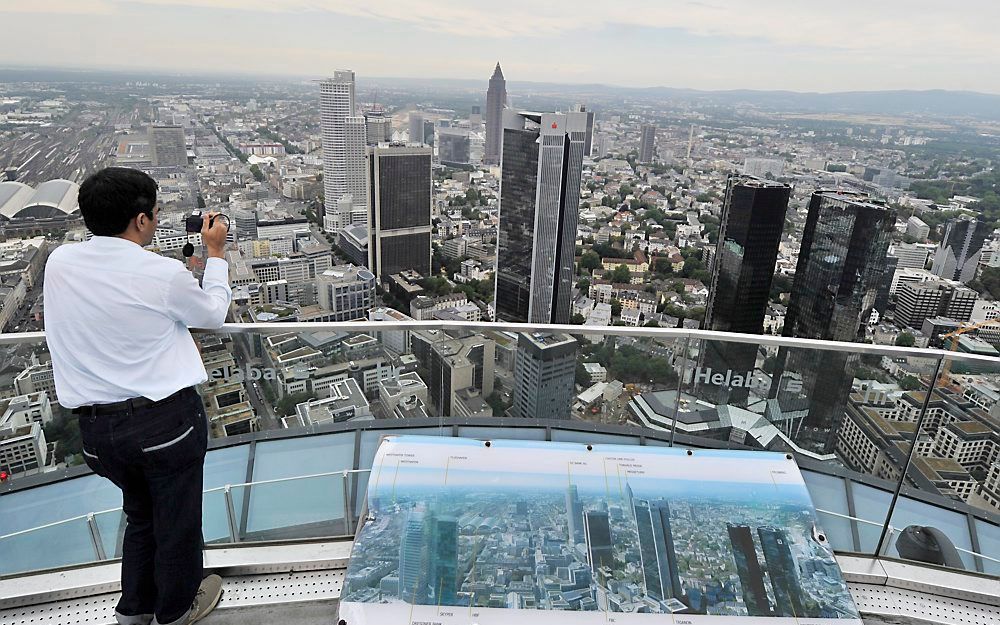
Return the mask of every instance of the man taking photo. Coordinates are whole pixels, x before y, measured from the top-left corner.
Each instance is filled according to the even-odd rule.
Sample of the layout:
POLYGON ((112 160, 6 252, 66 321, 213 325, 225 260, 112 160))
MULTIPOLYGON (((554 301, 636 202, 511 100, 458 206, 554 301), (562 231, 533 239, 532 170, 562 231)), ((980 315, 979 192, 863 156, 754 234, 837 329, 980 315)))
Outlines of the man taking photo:
POLYGON ((115 612, 121 625, 186 625, 200 620, 216 606, 222 594, 221 579, 215 574, 203 579, 202 540, 203 463, 207 444, 207 417, 195 386, 208 378, 189 328, 217 329, 224 323, 231 299, 224 249, 228 227, 212 213, 206 214, 201 234, 207 254, 202 286, 182 262, 142 249, 152 242, 157 225, 156 182, 142 171, 110 167, 86 178, 79 190, 79 208, 93 240, 60 247, 48 258, 44 280, 44 318, 59 403, 78 414, 86 465, 121 488, 127 524, 124 536, 121 577, 122 595, 115 612))

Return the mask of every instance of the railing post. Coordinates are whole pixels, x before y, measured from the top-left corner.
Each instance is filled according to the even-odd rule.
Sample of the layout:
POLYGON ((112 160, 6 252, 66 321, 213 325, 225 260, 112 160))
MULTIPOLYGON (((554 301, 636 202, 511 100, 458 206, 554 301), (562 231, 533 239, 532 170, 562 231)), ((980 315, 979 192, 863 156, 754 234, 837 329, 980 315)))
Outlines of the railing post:
POLYGON ((675 437, 677 420, 679 409, 680 399, 687 369, 687 365, 691 340, 691 336, 689 334, 684 341, 682 367, 678 381, 678 385, 676 392, 673 413, 669 446, 673 448, 675 437))
POLYGON ((891 538, 890 533, 891 527, 890 522, 902 487, 906 479, 917 445, 918 439, 921 433, 927 410, 936 386, 943 359, 943 357, 937 360, 929 389, 927 391, 923 402, 914 433, 914 437, 899 479, 889 506, 881 534, 875 551, 875 555, 881 555, 886 545, 887 540, 891 538))
POLYGON ((87 522, 95 554, 97 560, 106 560, 107 558, 103 545, 98 526, 96 522, 95 515, 92 513, 88 513, 87 518, 87 522))
POLYGON ((227 519, 231 540, 235 543, 240 543, 240 538, 237 527, 235 509, 233 502, 231 490, 231 486, 227 484, 224 488, 224 495, 227 519))
POLYGON ((342 486, 344 502, 344 514, 346 535, 353 535, 354 531, 353 526, 353 512, 351 508, 350 493, 350 489, 348 483, 348 477, 349 473, 345 470, 342 474, 342 486))

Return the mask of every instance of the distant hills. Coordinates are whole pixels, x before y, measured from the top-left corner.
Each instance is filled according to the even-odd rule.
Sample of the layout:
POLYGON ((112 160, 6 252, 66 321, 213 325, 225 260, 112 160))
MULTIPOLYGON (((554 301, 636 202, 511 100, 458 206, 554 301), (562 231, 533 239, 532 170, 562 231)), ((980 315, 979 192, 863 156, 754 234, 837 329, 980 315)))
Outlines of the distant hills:
MULTIPOLYGON (((744 104, 780 112, 888 115, 911 114, 939 117, 963 117, 1000 120, 1000 96, 970 91, 922 90, 862 91, 825 93, 809 92, 741 90, 713 91, 665 87, 638 88, 596 84, 566 84, 508 80, 508 91, 514 94, 528 95, 543 94, 586 100, 587 96, 605 98, 623 97, 642 100, 677 100, 728 105, 744 104)), ((30 68, 0 68, 0 82, 38 81, 43 82, 88 82, 107 83, 133 81, 194 84, 200 82, 245 84, 258 81, 275 82, 283 81, 300 83, 312 77, 290 76, 255 76, 214 73, 207 74, 155 71, 151 72, 30 68)), ((486 91, 487 80, 373 77, 358 76, 359 88, 381 85, 425 91, 444 88, 467 92, 486 91)))

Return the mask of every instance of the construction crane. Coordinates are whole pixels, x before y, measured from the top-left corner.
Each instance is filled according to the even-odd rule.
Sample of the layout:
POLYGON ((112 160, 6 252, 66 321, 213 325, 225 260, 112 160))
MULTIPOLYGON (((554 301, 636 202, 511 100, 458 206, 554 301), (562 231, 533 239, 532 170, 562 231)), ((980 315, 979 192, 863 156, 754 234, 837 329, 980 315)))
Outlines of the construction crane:
MULTIPOLYGON (((941 336, 943 340, 952 339, 949 351, 957 351, 957 346, 962 335, 989 325, 1000 325, 1000 318, 999 318, 973 324, 967 325, 941 336)), ((940 377, 944 386, 951 386, 950 372, 952 359, 946 358, 940 373, 940 377)))

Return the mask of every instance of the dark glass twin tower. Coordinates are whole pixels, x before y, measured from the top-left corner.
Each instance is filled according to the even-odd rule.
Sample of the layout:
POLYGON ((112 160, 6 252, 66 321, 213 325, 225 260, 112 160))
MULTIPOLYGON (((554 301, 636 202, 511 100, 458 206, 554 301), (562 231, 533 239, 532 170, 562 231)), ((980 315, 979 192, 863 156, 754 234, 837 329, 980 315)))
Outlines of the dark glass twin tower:
MULTIPOLYGON (((819 190, 811 198, 783 333, 787 337, 856 342, 873 306, 885 271, 887 250, 895 220, 895 212, 859 193, 819 190)), ((790 192, 788 185, 738 175, 729 180, 713 271, 713 282, 705 322, 706 329, 753 334, 761 334, 790 192)), ((836 440, 836 433, 843 416, 858 356, 845 352, 780 349, 768 397, 778 400, 771 410, 808 408, 794 435, 797 443, 820 453, 830 453, 836 440)), ((701 363, 703 381, 707 367, 714 373, 745 375, 755 369, 758 345, 706 340, 701 363)), ((750 390, 703 383, 697 392, 717 403, 746 407, 750 390)))
MULTIPOLYGON (((788 185, 747 176, 732 176, 728 182, 714 264, 712 284, 705 319, 705 329, 759 335, 762 331, 791 189, 788 185)), ((756 361, 757 345, 753 343, 736 343, 712 341, 706 343, 701 366, 715 373, 730 371, 739 376, 753 371, 756 361)), ((722 386, 703 386, 703 395, 718 404, 746 405, 748 394, 747 388, 730 388, 722 386)))

